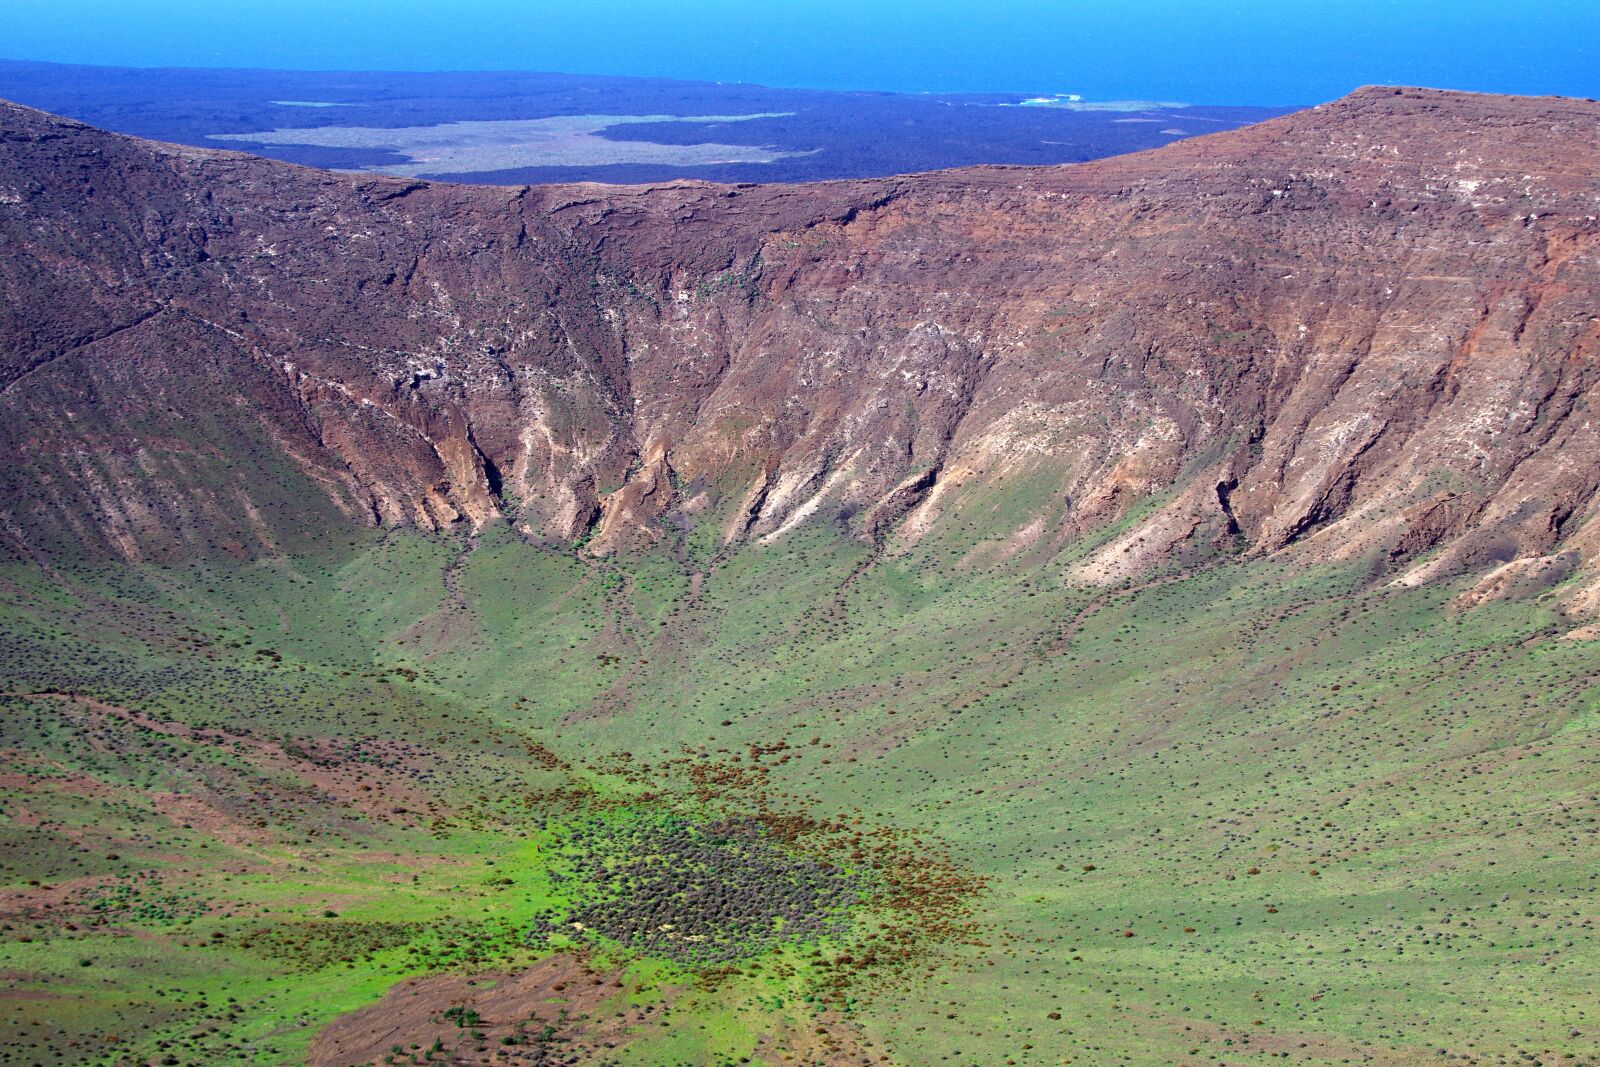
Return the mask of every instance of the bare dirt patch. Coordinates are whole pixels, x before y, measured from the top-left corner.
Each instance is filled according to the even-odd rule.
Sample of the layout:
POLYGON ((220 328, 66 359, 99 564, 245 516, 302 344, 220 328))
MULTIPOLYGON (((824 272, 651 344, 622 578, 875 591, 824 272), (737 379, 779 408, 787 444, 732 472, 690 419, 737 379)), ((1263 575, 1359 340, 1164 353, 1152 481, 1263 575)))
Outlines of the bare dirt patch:
POLYGON ((582 1050, 607 1041, 620 1044, 629 1028, 645 1021, 649 1014, 634 1008, 602 1013, 602 1005, 622 990, 615 975, 594 970, 581 958, 560 954, 518 973, 494 972, 470 976, 451 974, 406 980, 391 988, 378 1003, 340 1017, 319 1032, 308 1058, 309 1067, 343 1067, 380 1062, 398 1046, 404 1050, 436 1048, 431 1064, 563 1064, 582 1050))

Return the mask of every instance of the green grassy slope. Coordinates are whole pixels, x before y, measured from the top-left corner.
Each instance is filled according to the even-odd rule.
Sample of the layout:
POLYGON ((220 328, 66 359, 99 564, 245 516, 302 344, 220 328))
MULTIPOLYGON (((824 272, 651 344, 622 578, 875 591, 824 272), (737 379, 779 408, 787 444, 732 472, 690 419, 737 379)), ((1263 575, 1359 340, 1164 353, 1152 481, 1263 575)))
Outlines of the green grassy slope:
POLYGON ((559 827, 606 811, 779 809, 926 850, 929 880, 954 878, 977 926, 932 930, 897 967, 838 962, 839 945, 792 944, 712 981, 679 964, 600 943, 585 947, 623 976, 622 999, 673 997, 671 1026, 636 1027, 609 1055, 626 1063, 781 1062, 772 1035, 800 1060, 828 1055, 792 1037, 837 1022, 862 1054, 902 1063, 1600 1063, 1600 915, 1600 644, 1566 639, 1540 602, 1452 610, 1452 589, 1391 590, 1365 565, 1310 570, 1244 560, 1109 591, 1065 584, 1063 560, 986 552, 963 527, 883 555, 821 529, 690 565, 669 551, 596 560, 523 543, 494 526, 476 543, 391 532, 276 561, 4 570, 0 739, 0 1062, 296 1062, 321 1024, 412 974, 516 966, 573 943, 521 943, 531 915, 577 890, 560 880, 559 827))

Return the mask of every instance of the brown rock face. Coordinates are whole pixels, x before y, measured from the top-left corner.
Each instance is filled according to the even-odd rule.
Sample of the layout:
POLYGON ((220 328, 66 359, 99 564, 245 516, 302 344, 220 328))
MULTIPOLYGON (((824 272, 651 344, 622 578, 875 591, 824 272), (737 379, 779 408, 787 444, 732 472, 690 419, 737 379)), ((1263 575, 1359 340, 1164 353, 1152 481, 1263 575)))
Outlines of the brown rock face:
MULTIPOLYGON (((13 464, 0 484, 4 536, 35 553, 77 546, 132 558, 217 549, 246 553, 286 550, 344 522, 476 526, 507 516, 528 533, 618 551, 684 524, 712 524, 719 539, 770 542, 813 520, 894 546, 965 516, 1003 545, 1062 547, 1154 498, 1138 524, 1075 566, 1085 580, 1115 580, 1171 556, 1233 550, 1429 558, 1405 582, 1482 569, 1498 589, 1525 586, 1522 572, 1600 574, 1600 442, 1590 405, 1600 400, 1600 104, 1396 89, 1366 89, 1320 109, 1138 155, 1055 169, 992 168, 818 186, 473 188, 338 176, 230 154, 138 142, 13 106, 0 110, 0 432, 13 464)), ((1574 604, 1600 609, 1600 594, 1577 592, 1574 604)))

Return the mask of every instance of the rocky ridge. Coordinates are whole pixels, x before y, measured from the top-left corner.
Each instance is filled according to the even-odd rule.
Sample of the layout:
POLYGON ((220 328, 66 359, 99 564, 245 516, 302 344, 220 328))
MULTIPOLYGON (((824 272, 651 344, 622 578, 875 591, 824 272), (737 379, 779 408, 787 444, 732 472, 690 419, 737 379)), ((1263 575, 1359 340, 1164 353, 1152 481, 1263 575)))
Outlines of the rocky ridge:
POLYGON ((82 552, 139 560, 208 551, 263 555, 313 542, 344 523, 474 528, 508 519, 526 534, 615 553, 694 527, 726 545, 772 543, 815 521, 895 549, 955 522, 979 525, 994 552, 1061 552, 1081 581, 1118 582, 1166 561, 1240 552, 1373 560, 1406 584, 1479 573, 1474 599, 1560 588, 1576 614, 1600 614, 1600 447, 1593 416, 1600 365, 1600 103, 1370 87, 1312 111, 1135 155, 1060 168, 987 168, 810 186, 470 187, 349 176, 113 135, 13 105, 0 106, 0 426, 12 464, 0 483, 0 535, 27 554, 82 552))

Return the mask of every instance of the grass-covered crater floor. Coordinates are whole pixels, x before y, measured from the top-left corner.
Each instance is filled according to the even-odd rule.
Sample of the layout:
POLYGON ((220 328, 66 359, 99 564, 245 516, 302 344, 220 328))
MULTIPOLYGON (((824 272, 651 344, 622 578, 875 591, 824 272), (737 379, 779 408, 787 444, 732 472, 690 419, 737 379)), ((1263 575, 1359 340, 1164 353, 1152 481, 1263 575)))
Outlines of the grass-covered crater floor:
POLYGON ((1063 559, 1002 554, 960 526, 882 553, 819 528, 730 553, 685 544, 627 558, 590 559, 489 528, 481 539, 357 534, 322 552, 268 560, 4 567, 0 641, 0 1063, 424 1062, 787 1063, 791 1062, 1237 1064, 1599 1063, 1600 908, 1600 647, 1574 638, 1540 598, 1460 610, 1452 588, 1396 589, 1370 561, 1334 568, 1236 561, 1114 589, 1075 587, 1063 559))

